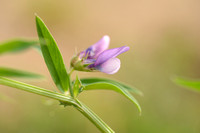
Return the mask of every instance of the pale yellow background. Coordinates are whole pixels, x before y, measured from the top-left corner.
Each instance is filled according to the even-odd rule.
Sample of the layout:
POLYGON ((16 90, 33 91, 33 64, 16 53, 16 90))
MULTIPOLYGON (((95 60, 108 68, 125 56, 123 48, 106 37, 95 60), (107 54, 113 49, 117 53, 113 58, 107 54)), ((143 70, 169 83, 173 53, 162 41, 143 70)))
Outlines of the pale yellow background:
MULTIPOLYGON (((37 39, 34 14, 37 13, 45 22, 56 40, 61 51, 66 65, 69 67, 69 62, 75 51, 75 47, 79 51, 83 50, 97 41, 104 35, 108 35, 112 38, 110 48, 119 47, 123 45, 130 46, 130 51, 124 54, 119 56, 122 62, 120 71, 114 75, 108 75, 100 73, 78 73, 83 77, 106 77, 119 80, 125 82, 138 88, 144 93, 144 97, 136 96, 142 107, 142 115, 140 116, 135 106, 125 98, 119 94, 109 91, 97 91, 85 92, 80 95, 80 99, 86 103, 93 110, 118 133, 200 133, 200 122, 199 118, 200 110, 200 94, 177 86, 170 79, 176 75, 186 77, 200 79, 200 1, 196 0, 103 0, 36 0, 0 0, 0 41, 20 37, 32 39, 37 39)), ((71 107, 64 108, 58 106, 58 102, 50 100, 46 98, 24 92, 11 88, 0 86, 0 92, 12 98, 14 102, 0 101, 0 133, 7 133, 79 133, 93 133, 99 131, 90 122, 77 111, 71 107)), ((19 80, 53 90, 56 90, 44 62, 42 58, 34 49, 19 54, 5 55, 0 57, 0 65, 35 72, 45 75, 48 79, 39 81, 37 80, 32 81, 25 79, 19 80)))

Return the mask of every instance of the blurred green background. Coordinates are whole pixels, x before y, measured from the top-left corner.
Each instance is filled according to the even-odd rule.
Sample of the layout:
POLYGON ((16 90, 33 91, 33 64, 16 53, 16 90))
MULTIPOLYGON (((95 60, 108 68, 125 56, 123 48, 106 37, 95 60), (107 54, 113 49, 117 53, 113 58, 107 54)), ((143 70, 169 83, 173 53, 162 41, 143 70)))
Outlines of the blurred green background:
MULTIPOLYGON (((153 0, 143 0, 139 1, 135 0, 103 0, 99 1, 95 0, 85 0, 81 1, 75 0, 21 0, 17 1, 11 0, 0 0, 0 41, 18 37, 29 38, 37 38, 34 13, 37 13, 45 22, 51 31, 57 42, 64 58, 66 66, 69 66, 69 62, 74 53, 75 48, 79 51, 83 50, 97 41, 104 35, 108 34, 111 38, 111 48, 127 45, 131 47, 130 51, 124 54, 119 57, 122 63, 120 71, 114 75, 108 75, 100 73, 78 73, 83 77, 106 77, 119 80, 125 82, 138 88, 144 93, 144 97, 136 96, 142 107, 142 115, 140 116, 135 106, 129 101, 121 95, 111 91, 90 91, 82 93, 79 98, 84 102, 118 133, 200 133, 200 93, 196 93, 179 87, 172 83, 171 78, 176 75, 185 77, 200 78, 200 19, 200 1, 196 0, 165 0, 161 1, 153 0)), ((0 133, 7 133, 89 133, 99 132, 94 125, 77 111, 71 107, 64 108, 58 105, 59 103, 50 99, 25 92, 12 88, 0 86, 0 92, 12 98, 12 102, 4 100, 0 102, 0 133)), ((0 65, 34 72, 42 74, 46 76, 48 80, 34 81, 19 79, 22 81, 54 90, 56 89, 51 79, 42 57, 34 50, 30 50, 20 54, 8 55, 0 56, 0 65)))

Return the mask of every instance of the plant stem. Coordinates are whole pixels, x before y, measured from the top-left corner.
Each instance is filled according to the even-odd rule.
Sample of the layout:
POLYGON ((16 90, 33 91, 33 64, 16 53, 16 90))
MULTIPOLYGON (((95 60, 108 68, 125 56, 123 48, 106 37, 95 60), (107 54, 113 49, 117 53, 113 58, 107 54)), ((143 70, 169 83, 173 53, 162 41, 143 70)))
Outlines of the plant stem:
POLYGON ((69 90, 71 97, 74 97, 74 92, 72 87, 71 76, 72 72, 73 74, 74 68, 70 68, 68 75, 69 75, 69 90))
POLYGON ((101 131, 105 133, 114 133, 114 131, 102 120, 92 111, 85 105, 76 99, 75 99, 72 97, 64 95, 65 94, 55 92, 45 89, 35 86, 31 85, 21 82, 13 80, 6 78, 0 76, 0 84, 3 85, 15 88, 32 93, 34 93, 43 96, 58 100, 62 102, 67 105, 72 105, 86 117, 101 131))
POLYGON ((72 73, 73 73, 74 69, 75 68, 71 67, 68 74, 69 74, 70 77, 72 73))
POLYGON ((101 132, 106 133, 114 133, 114 131, 101 119, 91 110, 85 105, 81 102, 77 100, 77 101, 79 104, 74 105, 76 109, 80 112, 92 122, 101 132))
POLYGON ((47 97, 61 101, 63 101, 71 105, 73 104, 77 104, 77 102, 72 98, 68 96, 68 97, 63 94, 55 92, 45 89, 35 86, 31 85, 21 82, 13 80, 6 78, 0 76, 0 84, 11 87, 15 88, 29 92, 33 93, 47 97))

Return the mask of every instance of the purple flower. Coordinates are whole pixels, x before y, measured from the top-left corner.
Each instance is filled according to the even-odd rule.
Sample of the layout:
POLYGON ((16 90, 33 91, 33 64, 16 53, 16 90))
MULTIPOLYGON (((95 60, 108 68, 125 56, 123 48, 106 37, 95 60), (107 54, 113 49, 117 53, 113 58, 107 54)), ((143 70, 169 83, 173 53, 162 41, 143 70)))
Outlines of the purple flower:
POLYGON ((109 36, 105 35, 107 36, 103 36, 103 38, 93 45, 88 48, 84 51, 80 52, 77 57, 79 58, 74 58, 71 62, 71 66, 75 68, 74 69, 82 71, 92 71, 96 70, 109 74, 113 74, 117 72, 120 68, 120 60, 117 58, 116 58, 118 55, 123 53, 129 50, 129 47, 125 46, 124 46, 118 48, 108 49, 110 41, 110 40, 109 36))

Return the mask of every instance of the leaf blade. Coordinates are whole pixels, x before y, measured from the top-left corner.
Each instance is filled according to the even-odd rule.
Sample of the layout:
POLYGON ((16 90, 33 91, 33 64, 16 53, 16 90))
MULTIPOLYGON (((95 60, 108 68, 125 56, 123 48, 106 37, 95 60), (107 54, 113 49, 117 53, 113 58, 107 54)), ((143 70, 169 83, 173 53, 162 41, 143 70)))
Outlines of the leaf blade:
POLYGON ((114 84, 122 89, 125 89, 129 91, 139 95, 143 95, 143 93, 139 90, 134 87, 133 87, 126 85, 123 83, 116 81, 108 79, 102 78, 82 78, 81 81, 83 85, 86 85, 91 83, 102 82, 110 83, 114 84))
POLYGON ((65 67, 63 59, 55 41, 53 37, 44 23, 37 15, 36 17, 36 25, 41 48, 44 59, 49 71, 54 82, 59 89, 63 92, 66 92, 69 87, 71 92, 71 88, 70 79, 65 67))
POLYGON ((19 70, 8 68, 4 67, 0 67, 0 76, 9 77, 13 77, 28 78, 42 78, 43 76, 33 73, 19 70))
POLYGON ((183 78, 179 77, 175 77, 177 78, 173 78, 173 81, 178 85, 183 86, 181 87, 185 87, 198 91, 200 91, 200 81, 198 80, 187 80, 183 78))
POLYGON ((138 102, 127 90, 120 88, 114 84, 102 82, 95 82, 97 83, 92 83, 84 86, 83 90, 95 90, 99 89, 112 90, 121 94, 131 101, 131 102, 135 104, 139 111, 140 112, 141 112, 141 108, 138 102))
POLYGON ((20 39, 12 39, 14 40, 10 40, 5 42, 0 43, 0 55, 8 53, 16 53, 20 52, 24 50, 26 50, 31 47, 34 46, 35 46, 40 42, 32 40, 33 41, 31 41, 20 39))

